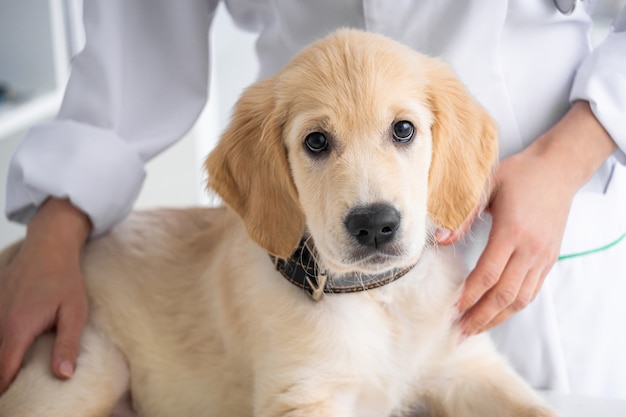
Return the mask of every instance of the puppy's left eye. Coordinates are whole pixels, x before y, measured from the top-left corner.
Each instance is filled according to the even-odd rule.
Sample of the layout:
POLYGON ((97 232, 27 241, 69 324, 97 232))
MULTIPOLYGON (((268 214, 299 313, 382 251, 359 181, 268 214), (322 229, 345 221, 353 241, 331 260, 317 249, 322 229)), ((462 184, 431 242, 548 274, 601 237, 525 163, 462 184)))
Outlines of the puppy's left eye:
POLYGON ((411 122, 403 120, 395 123, 393 127, 393 137, 395 141, 402 143, 406 143, 412 140, 414 136, 415 132, 414 126, 411 122))
POLYGON ((305 137, 304 143, 309 150, 314 153, 319 153, 324 151, 328 148, 329 144, 325 134, 318 132, 312 132, 305 137))

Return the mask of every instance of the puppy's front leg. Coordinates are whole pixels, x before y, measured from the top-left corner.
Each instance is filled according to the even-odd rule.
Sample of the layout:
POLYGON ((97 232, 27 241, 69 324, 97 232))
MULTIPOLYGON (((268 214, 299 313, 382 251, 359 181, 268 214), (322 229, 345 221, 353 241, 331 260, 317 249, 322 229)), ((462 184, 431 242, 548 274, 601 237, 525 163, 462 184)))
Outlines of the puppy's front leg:
POLYGON ((486 417, 559 417, 556 413, 548 408, 539 396, 512 368, 496 351, 487 335, 479 335, 470 338, 454 350, 452 355, 439 366, 431 376, 434 384, 427 388, 429 400, 435 402, 444 412, 445 416, 486 417))
POLYGON ((255 391, 254 417, 354 417, 353 410, 354 395, 344 386, 331 382, 321 384, 317 376, 312 373, 308 375, 302 375, 298 378, 290 378, 293 382, 289 382, 272 379, 259 379, 255 391))

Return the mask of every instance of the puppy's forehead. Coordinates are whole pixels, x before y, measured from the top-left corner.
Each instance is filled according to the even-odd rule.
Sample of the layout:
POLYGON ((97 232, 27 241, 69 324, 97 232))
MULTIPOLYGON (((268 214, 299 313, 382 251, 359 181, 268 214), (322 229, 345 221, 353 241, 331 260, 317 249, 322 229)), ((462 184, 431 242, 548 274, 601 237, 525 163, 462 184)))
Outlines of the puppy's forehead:
POLYGON ((410 111, 410 107, 418 103, 426 105, 424 58, 408 48, 386 38, 376 35, 350 31, 342 31, 307 48, 287 65, 279 75, 276 92, 280 102, 284 103, 290 113, 318 115, 329 120, 340 116, 346 128, 365 128, 364 123, 375 125, 381 122, 381 118, 389 117, 389 113, 410 111))

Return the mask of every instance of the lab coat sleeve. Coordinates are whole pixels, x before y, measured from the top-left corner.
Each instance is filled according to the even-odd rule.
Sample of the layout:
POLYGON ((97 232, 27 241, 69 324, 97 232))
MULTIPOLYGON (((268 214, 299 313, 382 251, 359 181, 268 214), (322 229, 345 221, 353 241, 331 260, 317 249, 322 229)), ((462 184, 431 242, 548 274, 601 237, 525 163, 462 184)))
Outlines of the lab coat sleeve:
POLYGON ((571 101, 580 100, 588 101, 594 114, 619 147, 615 154, 622 164, 626 164, 626 125, 625 121, 626 109, 626 7, 624 7, 613 23, 611 32, 607 37, 583 62, 576 74, 570 97, 571 101))
POLYGON ((75 57, 60 112, 54 120, 31 130, 18 147, 9 166, 6 213, 11 220, 27 223, 42 202, 50 196, 68 199, 91 218, 96 236, 109 229, 129 213, 143 183, 145 162, 181 138, 197 118, 206 102, 208 86, 208 38, 209 28, 218 0, 86 0, 84 7, 86 47, 75 57))

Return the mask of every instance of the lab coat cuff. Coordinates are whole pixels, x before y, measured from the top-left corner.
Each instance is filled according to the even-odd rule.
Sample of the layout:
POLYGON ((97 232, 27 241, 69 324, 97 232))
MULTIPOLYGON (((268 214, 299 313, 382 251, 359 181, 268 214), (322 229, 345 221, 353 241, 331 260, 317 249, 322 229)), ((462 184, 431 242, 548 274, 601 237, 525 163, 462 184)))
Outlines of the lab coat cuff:
POLYGON ((8 219, 26 224, 34 215, 41 204, 49 197, 67 198, 77 207, 89 216, 93 226, 92 236, 101 235, 128 215, 138 195, 145 176, 144 163, 136 151, 126 142, 111 131, 67 120, 58 120, 33 128, 19 146, 10 164, 8 176, 6 212, 8 219))
POLYGON ((626 164, 626 128, 624 124, 624 114, 626 114, 626 60, 623 53, 626 49, 626 32, 611 33, 604 42, 589 55, 578 69, 570 95, 570 101, 583 100, 588 101, 595 116, 617 144, 619 149, 615 152, 615 156, 622 164, 626 164))

